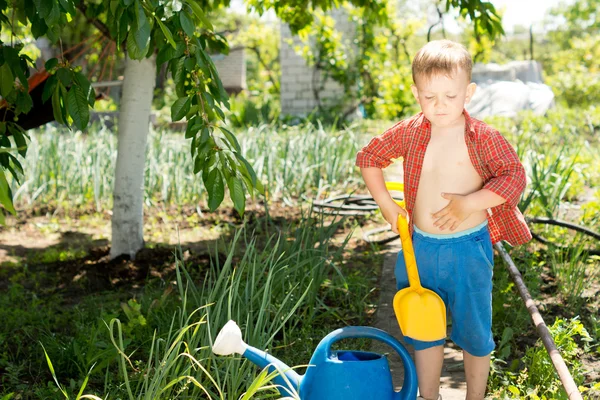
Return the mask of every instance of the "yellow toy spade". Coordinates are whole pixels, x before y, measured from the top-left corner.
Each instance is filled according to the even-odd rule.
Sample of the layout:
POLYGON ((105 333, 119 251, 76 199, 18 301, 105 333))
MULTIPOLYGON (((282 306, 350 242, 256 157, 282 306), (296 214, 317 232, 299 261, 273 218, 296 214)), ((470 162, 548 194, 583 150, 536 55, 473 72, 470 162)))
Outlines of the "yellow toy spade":
POLYGON ((446 338, 446 311, 444 301, 434 292, 421 286, 419 275, 417 268, 415 256, 406 218, 401 213, 398 217, 398 224, 402 245, 402 252, 404 256, 410 286, 397 292, 393 300, 394 310, 403 335, 421 341, 434 341, 446 338))

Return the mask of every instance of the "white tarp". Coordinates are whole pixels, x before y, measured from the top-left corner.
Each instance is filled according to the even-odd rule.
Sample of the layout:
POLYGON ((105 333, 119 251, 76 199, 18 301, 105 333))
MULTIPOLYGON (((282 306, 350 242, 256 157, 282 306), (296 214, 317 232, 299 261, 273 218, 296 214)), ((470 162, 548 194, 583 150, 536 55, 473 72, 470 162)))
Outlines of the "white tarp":
POLYGON ((491 115, 514 116, 521 110, 532 110, 535 114, 543 115, 554 103, 554 95, 550 87, 542 83, 541 66, 536 61, 516 61, 504 65, 492 64, 476 64, 473 69, 472 79, 478 86, 474 96, 466 108, 473 117, 480 118, 491 115))

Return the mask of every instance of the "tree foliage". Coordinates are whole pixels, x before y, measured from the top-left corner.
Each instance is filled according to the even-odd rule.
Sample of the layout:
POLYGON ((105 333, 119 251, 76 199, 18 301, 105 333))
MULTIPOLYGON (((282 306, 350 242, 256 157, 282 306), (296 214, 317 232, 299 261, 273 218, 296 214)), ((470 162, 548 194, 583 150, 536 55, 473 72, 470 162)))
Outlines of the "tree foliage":
MULTIPOLYGON (((298 31, 303 46, 296 46, 296 50, 316 72, 313 84, 317 106, 322 106, 319 96, 320 89, 329 78, 340 84, 345 90, 344 100, 355 99, 353 104, 328 104, 328 107, 347 107, 346 113, 352 111, 358 103, 362 104, 369 115, 384 118, 396 118, 407 113, 414 102, 410 93, 411 75, 410 68, 411 58, 407 43, 422 25, 419 21, 405 18, 399 2, 382 0, 376 8, 357 7, 355 2, 344 2, 344 8, 355 29, 355 36, 344 41, 331 16, 323 12, 315 11, 313 23, 298 31)), ((471 46, 476 55, 486 47, 490 47, 493 40, 504 33, 500 17, 492 3, 480 0, 446 0, 446 11, 451 8, 458 9, 462 17, 473 25, 473 42, 471 46)))
MULTIPOLYGON (((34 61, 20 53, 23 47, 18 41, 14 43, 15 23, 30 27, 34 38, 45 36, 54 43, 59 41, 62 29, 69 24, 77 13, 81 13, 133 60, 143 59, 155 53, 158 67, 166 62, 175 82, 177 98, 171 106, 171 115, 174 122, 186 118, 188 122, 185 137, 191 140, 191 154, 195 164, 194 173, 201 173, 209 195, 209 206, 213 211, 223 201, 226 185, 230 190, 230 195, 238 212, 243 213, 246 192, 264 191, 249 163, 242 157, 236 137, 223 126, 224 110, 229 107, 228 98, 209 53, 228 53, 228 44, 222 35, 216 33, 205 11, 220 6, 223 2, 208 2, 193 0, 174 0, 166 2, 155 0, 103 0, 99 2, 67 0, 12 0, 10 4, 5 0, 0 0, 0 19, 2 30, 8 29, 11 35, 11 43, 0 43, 0 94, 5 99, 4 110, 10 110, 15 116, 13 121, 0 121, 0 203, 7 212, 15 213, 4 171, 9 170, 17 181, 22 168, 17 158, 10 151, 16 146, 24 156, 27 146, 27 135, 19 126, 19 116, 25 115, 31 110, 32 102, 28 86, 29 68, 34 61), (8 136, 15 138, 13 147, 8 136)), ((52 58, 46 62, 46 69, 51 76, 45 81, 43 102, 51 101, 55 120, 61 124, 83 130, 89 122, 89 108, 94 106, 95 93, 88 80, 78 67, 72 66, 66 58, 52 58)))
POLYGON ((544 55, 544 69, 546 73, 548 83, 553 89, 558 99, 570 106, 587 107, 600 102, 600 0, 575 0, 574 2, 556 7, 550 13, 555 17, 564 18, 566 23, 561 24, 547 34, 551 43, 558 48, 548 52, 544 55))

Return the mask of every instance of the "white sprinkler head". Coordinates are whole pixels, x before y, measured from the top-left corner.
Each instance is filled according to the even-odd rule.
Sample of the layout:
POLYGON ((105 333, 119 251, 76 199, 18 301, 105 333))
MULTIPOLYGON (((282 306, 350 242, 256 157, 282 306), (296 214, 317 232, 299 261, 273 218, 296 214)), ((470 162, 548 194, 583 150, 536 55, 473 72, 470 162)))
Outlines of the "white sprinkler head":
POLYGON ((243 341, 241 331, 235 321, 229 320, 223 327, 219 333, 212 347, 213 354, 222 355, 230 355, 234 353, 243 354, 247 348, 247 344, 243 341))

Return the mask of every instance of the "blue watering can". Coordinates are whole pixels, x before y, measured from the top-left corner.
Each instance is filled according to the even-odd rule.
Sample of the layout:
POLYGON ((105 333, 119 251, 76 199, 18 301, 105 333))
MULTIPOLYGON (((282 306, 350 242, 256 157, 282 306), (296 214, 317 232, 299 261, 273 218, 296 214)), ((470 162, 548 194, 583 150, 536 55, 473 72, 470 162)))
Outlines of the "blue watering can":
POLYGON ((269 367, 269 373, 277 369, 280 374, 274 380, 282 397, 298 397, 302 400, 415 400, 417 396, 417 378, 415 366, 408 352, 401 343, 384 331, 369 327, 346 327, 333 331, 320 341, 311 359, 305 375, 300 375, 282 362, 263 351, 248 345, 242 340, 241 330, 234 321, 229 321, 219 333, 212 347, 214 353, 220 355, 240 354, 261 368, 269 367), (331 351, 332 344, 340 340, 349 338, 365 338, 378 340, 391 346, 400 356, 404 365, 404 385, 398 393, 394 390, 391 374, 386 356, 377 353, 358 351, 331 351))

